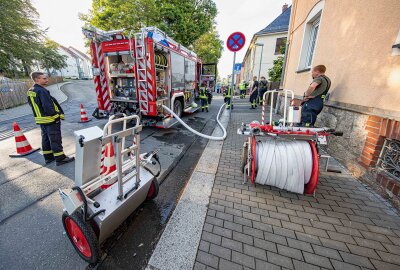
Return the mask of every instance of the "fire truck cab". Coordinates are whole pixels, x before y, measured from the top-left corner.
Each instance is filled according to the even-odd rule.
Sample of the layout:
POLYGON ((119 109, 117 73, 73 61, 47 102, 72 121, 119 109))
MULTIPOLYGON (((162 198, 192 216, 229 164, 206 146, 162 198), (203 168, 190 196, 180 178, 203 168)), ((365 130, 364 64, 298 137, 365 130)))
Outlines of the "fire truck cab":
POLYGON ((85 36, 91 40, 90 45, 92 60, 94 79, 97 94, 98 108, 95 113, 98 117, 105 114, 121 112, 128 114, 137 114, 141 116, 143 125, 167 128, 178 122, 161 107, 164 105, 170 108, 180 117, 184 112, 193 114, 199 107, 195 101, 198 92, 199 82, 202 77, 202 63, 195 53, 174 41, 163 32, 155 27, 144 27, 137 33, 131 33, 126 37, 122 30, 104 31, 91 27, 83 29, 85 36))

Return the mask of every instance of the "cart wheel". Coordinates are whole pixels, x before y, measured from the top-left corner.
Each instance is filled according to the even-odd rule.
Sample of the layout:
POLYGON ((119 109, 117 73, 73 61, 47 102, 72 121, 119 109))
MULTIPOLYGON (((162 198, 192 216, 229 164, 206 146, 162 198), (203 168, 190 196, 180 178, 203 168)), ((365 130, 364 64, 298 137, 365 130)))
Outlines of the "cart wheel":
POLYGON ((157 180, 158 179, 154 179, 151 184, 149 190, 147 194, 146 200, 151 200, 157 197, 159 190, 159 184, 157 180))
POLYGON ((243 173, 245 173, 245 167, 248 162, 248 143, 249 142, 245 141, 242 147, 241 160, 241 168, 243 173))
POLYGON ((93 264, 97 263, 97 262, 100 257, 100 253, 98 240, 91 226, 83 220, 81 213, 75 213, 70 215, 65 211, 62 216, 62 222, 69 239, 77 252, 81 258, 89 263, 93 264))

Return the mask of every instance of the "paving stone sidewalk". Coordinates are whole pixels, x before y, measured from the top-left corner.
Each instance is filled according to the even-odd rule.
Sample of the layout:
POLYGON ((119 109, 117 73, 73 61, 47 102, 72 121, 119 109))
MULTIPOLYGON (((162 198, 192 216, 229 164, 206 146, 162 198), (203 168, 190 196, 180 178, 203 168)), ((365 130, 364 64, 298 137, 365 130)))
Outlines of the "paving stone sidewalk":
POLYGON ((224 143, 200 243, 198 249, 194 269, 225 269, 229 270, 240 269, 356 269, 400 269, 400 216, 384 199, 347 174, 321 173, 315 197, 295 194, 267 186, 253 186, 249 184, 242 184, 243 175, 240 169, 241 148, 246 137, 237 135, 236 131, 242 122, 248 122, 260 118, 261 110, 251 111, 238 104, 232 114, 228 129, 228 136, 224 143))

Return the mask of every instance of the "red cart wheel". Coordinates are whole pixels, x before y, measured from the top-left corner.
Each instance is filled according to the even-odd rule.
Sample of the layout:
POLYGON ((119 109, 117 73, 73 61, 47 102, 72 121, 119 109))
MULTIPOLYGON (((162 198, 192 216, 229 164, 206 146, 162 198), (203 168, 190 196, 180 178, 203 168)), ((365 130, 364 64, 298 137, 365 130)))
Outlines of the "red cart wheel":
POLYGON ((251 181, 254 185, 255 182, 256 174, 256 166, 257 162, 256 157, 256 151, 257 143, 256 138, 254 135, 251 139, 251 146, 252 156, 251 173, 251 181))
POLYGON ((304 194, 313 194, 313 193, 315 190, 318 183, 319 173, 319 159, 317 149, 315 143, 316 142, 310 141, 309 143, 311 148, 312 154, 313 163, 311 176, 309 182, 305 185, 304 194))
POLYGON ((77 252, 81 258, 89 263, 93 264, 97 262, 100 256, 99 245, 97 237, 92 228, 89 224, 84 221, 81 214, 77 213, 70 215, 68 213, 64 212, 62 216, 62 220, 64 228, 67 234, 69 239, 77 252))
POLYGON ((157 180, 158 179, 154 179, 151 184, 147 195, 146 200, 151 200, 157 197, 159 190, 159 184, 157 180))

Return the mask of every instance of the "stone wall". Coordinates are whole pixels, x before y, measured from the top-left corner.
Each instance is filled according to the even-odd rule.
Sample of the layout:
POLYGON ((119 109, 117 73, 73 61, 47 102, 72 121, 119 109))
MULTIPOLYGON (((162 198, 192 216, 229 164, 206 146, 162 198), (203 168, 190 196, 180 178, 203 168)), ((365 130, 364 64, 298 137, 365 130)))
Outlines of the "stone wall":
MULTIPOLYGON (((326 104, 323 110, 317 119, 316 126, 332 128, 343 133, 342 137, 332 136, 328 137, 328 146, 323 148, 344 166, 356 177, 372 186, 376 186, 393 198, 394 194, 397 198, 395 204, 399 203, 398 199, 400 194, 400 182, 387 175, 381 170, 376 167, 384 142, 386 138, 400 140, 400 122, 395 120, 360 112, 346 108, 342 108, 332 105, 326 104)), ((283 112, 284 97, 281 97, 280 110, 281 116, 283 112)))
POLYGON ((364 129, 368 118, 368 115, 363 114, 347 110, 344 110, 332 107, 325 106, 323 110, 317 119, 316 126, 320 126, 332 128, 338 131, 342 131, 344 135, 340 137, 334 136, 330 136, 328 140, 328 146, 326 149, 330 155, 331 155, 345 166, 357 177, 363 176, 365 170, 360 166, 359 161, 364 148, 364 142, 366 141, 368 132, 364 129))

